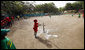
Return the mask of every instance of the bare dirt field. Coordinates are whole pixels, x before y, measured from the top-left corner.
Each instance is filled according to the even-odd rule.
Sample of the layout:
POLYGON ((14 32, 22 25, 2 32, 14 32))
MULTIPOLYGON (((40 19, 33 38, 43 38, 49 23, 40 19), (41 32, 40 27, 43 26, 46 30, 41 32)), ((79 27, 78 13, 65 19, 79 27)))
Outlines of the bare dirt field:
MULTIPOLYGON (((8 37, 12 40, 15 45, 17 49, 84 49, 84 19, 83 17, 79 18, 78 19, 78 15, 74 15, 72 18, 72 15, 55 15, 50 18, 49 16, 37 17, 31 17, 27 19, 23 19, 22 21, 22 19, 19 21, 15 21, 15 23, 10 29, 12 30, 8 33, 8 37), (50 37, 47 41, 43 35, 40 35, 39 38, 36 39, 34 36, 33 26, 34 24, 33 20, 36 19, 38 19, 38 22, 41 24, 43 24, 43 21, 46 26, 45 27, 46 30, 49 30, 49 34, 58 35, 58 37, 50 37)), ((42 26, 40 26, 38 27, 42 29, 42 26)))

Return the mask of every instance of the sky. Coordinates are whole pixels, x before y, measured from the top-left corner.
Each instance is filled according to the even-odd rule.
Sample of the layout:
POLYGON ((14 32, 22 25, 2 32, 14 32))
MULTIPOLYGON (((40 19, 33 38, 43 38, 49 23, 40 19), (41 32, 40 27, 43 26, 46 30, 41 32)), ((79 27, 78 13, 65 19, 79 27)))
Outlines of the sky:
MULTIPOLYGON (((53 2, 57 8, 63 7, 67 4, 65 3, 73 3, 77 1, 35 1, 35 3, 36 5, 41 4, 53 2)), ((34 1, 29 1, 30 3, 34 1)), ((27 2, 26 0, 25 2, 27 2)))

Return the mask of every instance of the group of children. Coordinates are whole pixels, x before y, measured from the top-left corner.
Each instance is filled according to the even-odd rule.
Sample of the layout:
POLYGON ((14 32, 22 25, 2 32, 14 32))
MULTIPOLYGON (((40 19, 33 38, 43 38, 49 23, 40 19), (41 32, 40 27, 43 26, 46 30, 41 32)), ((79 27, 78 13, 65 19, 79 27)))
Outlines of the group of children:
MULTIPOLYGON (((5 18, 1 20, 1 28, 7 28, 11 26, 12 26, 12 24, 14 21, 14 16, 11 16, 11 18, 7 17, 5 17, 5 18)), ((4 17, 3 15, 2 17, 4 17)))
MULTIPOLYGON (((1 26, 2 30, 3 28, 7 28, 11 27, 14 22, 14 20, 15 16, 8 17, 2 16, 0 17, 5 18, 1 20, 1 26)), ((18 14, 17 18, 19 21, 20 16, 18 14)))
MULTIPOLYGON (((7 28, 11 27, 14 22, 14 16, 9 17, 1 16, 3 19, 1 19, 1 49, 16 49, 15 45, 14 44, 7 36, 7 33, 11 30, 7 28)), ((19 16, 17 18, 19 21, 19 16)))
MULTIPOLYGON (((6 29, 11 26, 12 26, 12 24, 14 21, 14 16, 11 16, 11 18, 7 17, 5 17, 5 18, 1 20, 1 49, 16 49, 12 41, 7 37, 6 38, 7 33, 11 30, 10 29, 6 29)), ((2 18, 4 17, 3 15, 2 18)))
MULTIPOLYGON (((7 29, 1 29, 1 48, 4 49, 16 49, 16 48, 12 41, 7 37, 6 38, 7 33, 11 30, 7 29)), ((34 22, 34 28, 33 26, 34 34, 35 38, 37 38, 38 27, 42 25, 40 24, 39 24, 37 19, 35 19, 34 22)), ((4 24, 6 20, 7 21, 9 26, 11 24, 11 20, 8 16, 6 19, 4 19, 5 21, 4 20, 4 24)), ((12 20, 14 20, 14 17, 12 17, 12 20)), ((1 26, 4 26, 2 24, 1 22, 1 26)), ((19 21, 19 17, 18 15, 18 19, 19 21)), ((51 17, 51 15, 48 16, 51 17)), ((83 15, 84 17, 84 14, 83 15)), ((73 16, 73 15, 72 14, 72 16, 73 16)), ((80 18, 80 15, 79 16, 80 18)))
MULTIPOLYGON (((1 30, 1 49, 16 49, 16 48, 12 41, 7 37, 6 38, 7 33, 11 30, 9 29, 4 29, 4 27, 2 27, 1 30)), ((38 27, 42 25, 40 24, 39 24, 37 19, 35 19, 34 22, 34 28, 33 26, 34 34, 35 38, 37 38, 38 27)), ((7 23, 4 22, 9 22, 7 24, 8 26, 12 25, 11 19, 12 19, 13 22, 14 20, 14 16, 10 19, 9 17, 6 17, 3 22, 1 20, 1 26, 2 26, 7 23)), ((19 21, 19 16, 17 16, 17 17, 19 21)))
MULTIPOLYGON (((81 17, 81 13, 79 13, 78 16, 79 19, 81 17)), ((82 14, 82 15, 84 19, 84 11, 82 14)), ((74 15, 73 13, 72 16, 74 15)))
MULTIPOLYGON (((1 49, 16 49, 15 45, 14 44, 7 36, 7 33, 11 30, 9 29, 5 29, 1 28, 1 49)), ((38 23, 37 19, 34 20, 34 25, 33 30, 34 28, 34 35, 36 39, 37 37, 36 34, 37 36, 38 26, 42 25, 38 23)), ((8 17, 8 19, 9 19, 9 18, 8 17)), ((10 22, 10 21, 9 20, 9 22, 10 22)))

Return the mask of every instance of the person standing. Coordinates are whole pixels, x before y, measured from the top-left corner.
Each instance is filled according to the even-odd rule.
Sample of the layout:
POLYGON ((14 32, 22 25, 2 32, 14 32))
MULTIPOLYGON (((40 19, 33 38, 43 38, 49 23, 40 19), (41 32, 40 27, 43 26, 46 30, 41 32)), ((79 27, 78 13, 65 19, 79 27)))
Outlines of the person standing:
POLYGON ((51 13, 49 13, 49 17, 51 18, 51 13))
POLYGON ((4 28, 4 20, 1 20, 1 28, 4 28))
POLYGON ((14 16, 11 16, 12 23, 14 23, 14 16))
POLYGON ((16 48, 14 44, 7 36, 7 33, 11 30, 9 29, 1 29, 1 49, 16 49, 16 48))
POLYGON ((83 19, 84 17, 84 11, 83 13, 83 19))
POLYGON ((6 17, 7 25, 8 27, 12 26, 11 19, 8 17, 6 17))
POLYGON ((20 16, 18 15, 17 17, 19 21, 20 16))
POLYGON ((80 12, 78 17, 80 18, 81 16, 80 12))
POLYGON ((36 39, 37 37, 36 34, 37 36, 38 26, 42 25, 38 23, 37 19, 34 20, 34 25, 33 30, 34 28, 34 35, 36 39))

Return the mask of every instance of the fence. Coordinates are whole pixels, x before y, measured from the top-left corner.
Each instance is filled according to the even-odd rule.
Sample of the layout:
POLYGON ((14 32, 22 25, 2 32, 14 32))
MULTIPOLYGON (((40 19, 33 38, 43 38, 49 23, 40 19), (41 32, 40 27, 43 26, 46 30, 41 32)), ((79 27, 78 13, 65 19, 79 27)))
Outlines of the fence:
POLYGON ((24 14, 23 16, 29 17, 40 16, 44 16, 48 14, 46 13, 40 13, 36 14, 24 14))

